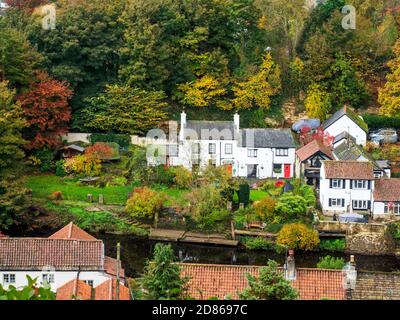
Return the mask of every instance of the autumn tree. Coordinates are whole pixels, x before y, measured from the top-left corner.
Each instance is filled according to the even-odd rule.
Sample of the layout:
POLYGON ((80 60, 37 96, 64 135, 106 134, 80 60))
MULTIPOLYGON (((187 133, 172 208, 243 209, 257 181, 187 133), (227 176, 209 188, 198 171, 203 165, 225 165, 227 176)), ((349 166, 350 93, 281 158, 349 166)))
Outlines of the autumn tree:
POLYGON ((385 83, 384 87, 379 90, 379 94, 378 101, 381 106, 380 112, 384 115, 389 116, 400 116, 400 52, 400 40, 398 40, 394 48, 395 58, 391 60, 388 64, 391 72, 387 74, 386 78, 387 82, 385 83))
POLYGON ((280 75, 280 67, 273 61, 271 53, 267 53, 264 57, 260 69, 256 74, 251 76, 246 80, 242 82, 237 82, 233 89, 234 95, 233 104, 236 109, 249 109, 256 106, 260 107, 264 109, 269 109, 271 102, 271 97, 279 93, 281 88, 280 75))
POLYGON ((31 11, 37 7, 38 7, 48 2, 47 0, 5 0, 5 3, 12 8, 22 9, 23 10, 27 11, 31 11))
POLYGON ((165 109, 167 105, 164 101, 165 97, 165 93, 158 91, 148 91, 124 85, 108 85, 104 94, 88 100, 89 104, 86 110, 87 127, 98 131, 133 134, 144 134, 149 130, 159 127, 160 123, 166 119, 165 109))
POLYGON ((45 72, 41 72, 36 75, 36 79, 32 82, 27 93, 22 94, 18 98, 24 110, 24 116, 28 123, 28 128, 24 131, 25 137, 28 140, 27 149, 40 149, 44 147, 55 148, 61 143, 60 137, 68 132, 68 124, 71 118, 71 110, 69 106, 69 101, 72 97, 73 93, 66 82, 53 79, 45 72))
POLYGON ((324 122, 331 109, 331 102, 329 94, 318 84, 313 84, 309 86, 307 92, 307 96, 304 103, 307 113, 310 118, 317 118, 324 122))

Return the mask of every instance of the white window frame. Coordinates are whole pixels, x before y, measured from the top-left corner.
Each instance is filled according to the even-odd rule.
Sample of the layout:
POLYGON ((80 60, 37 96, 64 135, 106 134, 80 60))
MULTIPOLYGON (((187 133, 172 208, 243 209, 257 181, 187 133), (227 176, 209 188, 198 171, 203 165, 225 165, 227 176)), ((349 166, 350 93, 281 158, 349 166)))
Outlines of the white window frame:
POLYGON ((12 285, 16 283, 16 274, 3 274, 3 285, 12 285))
POLYGON ((337 208, 342 207, 342 200, 344 199, 340 198, 330 198, 331 202, 331 206, 329 207, 333 207, 337 208))
POLYGON ((200 143, 193 143, 192 146, 192 153, 198 155, 196 154, 200 154, 200 148, 201 150, 200 143))
POLYGON ((364 190, 366 190, 368 187, 368 181, 366 180, 353 180, 353 189, 364 190), (362 187, 360 187, 360 184, 362 184, 362 187))
POLYGON ((278 156, 287 157, 289 154, 289 149, 287 148, 277 148, 276 151, 276 156, 278 156))
POLYGON ((209 150, 209 154, 216 154, 216 143, 209 143, 208 150, 209 148, 208 152, 209 150))
POLYGON ((55 277, 56 276, 52 273, 45 273, 47 274, 42 274, 42 283, 48 282, 46 283, 50 284, 54 283, 55 277))
POLYGON ((353 204, 353 209, 364 210, 368 209, 368 200, 353 200, 352 206, 353 204))
POLYGON ((171 157, 178 157, 179 155, 179 146, 177 145, 168 145, 167 148, 167 155, 171 157), (171 152, 172 151, 174 152, 171 152))
POLYGON ((225 144, 225 154, 233 155, 231 154, 233 154, 233 144, 229 143, 225 144))
POLYGON ((258 149, 248 149, 247 152, 247 156, 250 158, 257 158, 258 149))
MULTIPOLYGON (((400 215, 400 202, 394 202, 393 205, 393 209, 392 209, 395 215, 400 215)), ((386 202, 384 204, 384 213, 387 214, 392 212, 389 212, 389 204, 390 203, 386 202)))
POLYGON ((332 179, 332 189, 342 189, 343 187, 342 182, 343 184, 343 180, 341 179, 332 179))
POLYGON ((83 280, 83 282, 84 282, 89 285, 89 286, 94 287, 94 280, 83 280))

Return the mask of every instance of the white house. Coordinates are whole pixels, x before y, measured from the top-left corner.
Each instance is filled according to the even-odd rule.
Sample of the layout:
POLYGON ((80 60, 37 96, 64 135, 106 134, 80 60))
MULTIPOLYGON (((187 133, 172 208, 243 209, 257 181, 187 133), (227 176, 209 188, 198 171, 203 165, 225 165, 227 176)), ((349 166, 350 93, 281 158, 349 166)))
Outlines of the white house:
POLYGON ((400 216, 400 178, 393 178, 391 179, 382 179, 376 180, 375 185, 375 189, 373 193, 373 209, 374 217, 383 217, 400 216))
POLYGON ((322 129, 330 135, 334 137, 342 137, 346 133, 352 136, 355 140, 357 145, 365 146, 367 141, 368 126, 361 117, 356 114, 349 107, 345 106, 339 110, 335 113, 322 124, 322 129))
POLYGON ((323 161, 320 173, 320 202, 322 209, 325 214, 335 214, 357 211, 364 213, 371 213, 372 209, 372 192, 374 189, 375 178, 373 170, 373 163, 365 161, 323 161))
MULTIPOLYGON (((235 113, 233 121, 187 121, 186 113, 182 112, 181 117, 179 134, 176 142, 170 137, 165 149, 165 159, 158 154, 156 158, 152 152, 148 159, 149 165, 166 164, 170 166, 183 166, 191 170, 197 170, 209 165, 218 166, 225 165, 229 166, 233 176, 255 178, 290 178, 294 176, 294 169, 296 145, 290 129, 240 129, 240 116, 235 113)), ((155 149, 160 151, 160 146, 155 149)))
MULTIPOLYGON (((116 268, 117 262, 115 259, 105 256, 103 242, 93 237, 78 227, 70 223, 70 224, 56 232, 48 238, 12 238, 4 237, 0 238, 0 280, 3 286, 7 289, 10 284, 16 287, 21 287, 27 285, 27 275, 33 278, 37 278, 38 284, 46 282, 50 284, 52 291, 56 292, 58 288, 77 278, 93 287, 97 287, 106 281, 116 278, 116 268)), ((125 281, 124 274, 124 270, 120 267, 120 275, 121 283, 125 281)))

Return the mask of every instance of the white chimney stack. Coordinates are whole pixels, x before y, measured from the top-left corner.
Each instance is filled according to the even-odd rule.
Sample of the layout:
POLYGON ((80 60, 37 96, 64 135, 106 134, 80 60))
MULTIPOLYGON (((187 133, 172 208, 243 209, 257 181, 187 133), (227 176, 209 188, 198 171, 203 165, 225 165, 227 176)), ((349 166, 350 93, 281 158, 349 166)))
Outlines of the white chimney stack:
POLYGON ((185 139, 184 134, 187 123, 187 119, 185 111, 182 111, 181 115, 180 126, 180 137, 179 135, 180 141, 183 141, 185 139))
POLYGON ((240 125, 240 117, 238 113, 235 113, 234 116, 234 126, 236 131, 239 131, 240 125))

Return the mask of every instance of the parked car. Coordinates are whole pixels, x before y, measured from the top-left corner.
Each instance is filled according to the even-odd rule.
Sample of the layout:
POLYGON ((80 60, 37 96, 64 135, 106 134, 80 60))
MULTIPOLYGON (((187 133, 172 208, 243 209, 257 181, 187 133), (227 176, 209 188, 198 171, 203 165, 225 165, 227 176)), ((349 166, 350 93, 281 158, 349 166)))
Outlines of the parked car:
POLYGON ((319 119, 301 119, 292 125, 292 130, 296 132, 296 133, 300 133, 300 131, 304 128, 309 128, 312 130, 319 128, 321 123, 319 119))
POLYGON ((388 128, 384 128, 378 130, 371 133, 370 134, 370 138, 373 142, 378 143, 385 143, 390 144, 397 143, 398 139, 398 135, 396 131, 396 130, 388 128))

